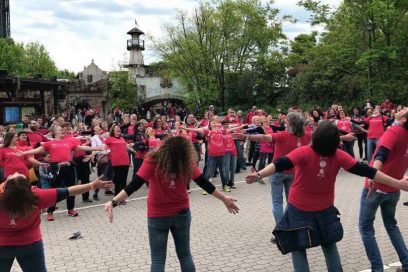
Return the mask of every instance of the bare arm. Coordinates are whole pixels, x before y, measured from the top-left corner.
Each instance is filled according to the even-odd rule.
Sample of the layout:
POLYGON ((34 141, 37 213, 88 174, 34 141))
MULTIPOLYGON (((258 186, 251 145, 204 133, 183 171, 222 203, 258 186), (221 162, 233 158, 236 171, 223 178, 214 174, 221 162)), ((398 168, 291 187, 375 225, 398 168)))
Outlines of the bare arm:
POLYGON ((273 138, 271 134, 259 134, 255 135, 247 135, 246 138, 247 140, 252 141, 268 142, 272 142, 273 140, 273 138))
POLYGON ((198 133, 203 134, 205 134, 205 132, 204 128, 187 128, 186 126, 185 130, 198 133))
POLYGON ((41 146, 35 149, 28 150, 23 152, 19 152, 18 155, 23 156, 27 155, 31 155, 43 153, 45 152, 45 149, 41 146))

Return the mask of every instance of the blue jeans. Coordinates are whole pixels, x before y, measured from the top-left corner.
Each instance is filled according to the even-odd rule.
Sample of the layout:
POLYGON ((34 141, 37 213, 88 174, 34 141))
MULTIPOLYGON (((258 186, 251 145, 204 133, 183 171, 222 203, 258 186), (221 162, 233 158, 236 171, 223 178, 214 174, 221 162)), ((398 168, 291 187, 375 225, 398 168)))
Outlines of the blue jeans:
POLYGON ((151 254, 151 272, 165 272, 165 265, 167 249, 167 243, 169 231, 171 232, 174 240, 177 256, 179 260, 182 272, 196 272, 195 267, 190 250, 190 234, 191 214, 189 208, 178 215, 165 217, 148 218, 148 227, 149 239, 151 254))
POLYGON ((43 244, 41 240, 30 245, 18 246, 0 246, 0 271, 10 271, 13 263, 16 258, 23 272, 46 272, 43 244))
POLYGON ((373 155, 375 151, 378 141, 378 139, 374 139, 370 138, 372 139, 367 139, 367 157, 368 163, 370 163, 373 155))
POLYGON ((225 172, 224 169, 224 156, 208 156, 207 167, 205 173, 205 178, 208 179, 212 177, 217 166, 219 168, 222 185, 222 187, 226 186, 228 182, 226 178, 225 172))
POLYGON ((224 164, 223 168, 225 173, 225 175, 228 185, 232 186, 233 185, 234 185, 235 170, 236 168, 237 156, 236 156, 229 152, 227 152, 224 156, 224 160, 223 164, 224 164))
POLYGON ((243 146, 243 142, 237 140, 236 139, 235 144, 237 151, 237 170, 246 170, 246 160, 244 157, 243 146))
POLYGON ((282 173, 278 172, 268 178, 271 185, 272 205, 272 210, 276 225, 282 219, 283 213, 283 193, 285 190, 286 201, 288 198, 289 190, 292 183, 294 175, 289 173, 282 173))
POLYGON ((361 195, 359 225, 360 235, 361 235, 367 256, 371 264, 371 268, 373 272, 383 271, 383 264, 380 252, 376 240, 374 226, 373 226, 377 209, 380 207, 384 225, 390 239, 399 257, 403 269, 408 271, 408 251, 406 245, 398 227, 395 217, 396 207, 400 197, 400 192, 387 193, 377 192, 374 193, 367 199, 368 189, 364 188, 361 195))
MULTIPOLYGON (((328 245, 321 245, 325 258, 328 272, 339 272, 343 271, 341 264, 340 256, 337 249, 336 242, 328 245)), ((292 260, 295 272, 308 272, 310 271, 308 262, 307 257, 306 250, 300 250, 298 251, 292 252, 292 260)))

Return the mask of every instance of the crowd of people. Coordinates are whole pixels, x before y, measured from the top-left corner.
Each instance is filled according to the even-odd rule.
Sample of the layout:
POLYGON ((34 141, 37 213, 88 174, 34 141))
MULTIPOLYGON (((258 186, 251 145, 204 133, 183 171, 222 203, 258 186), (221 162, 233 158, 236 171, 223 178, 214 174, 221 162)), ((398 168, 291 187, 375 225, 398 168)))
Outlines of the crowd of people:
POLYGON ((333 105, 325 111, 317 106, 308 112, 294 106, 274 116, 255 106, 245 115, 242 110, 230 109, 220 116, 211 105, 201 116, 184 111, 181 117, 171 104, 167 104, 157 113, 147 111, 141 116, 125 113, 116 108, 107 118, 101 118, 96 110, 81 110, 74 116, 64 114, 50 118, 23 118, 23 129, 17 131, 13 125, 0 126, 0 233, 15 237, 22 232, 29 231, 30 239, 13 243, 13 239, 0 239, 0 256, 0 271, 9 271, 15 257, 24 270, 27 261, 19 255, 22 248, 32 246, 42 259, 36 271, 45 271, 42 243, 39 231, 39 217, 42 209, 46 209, 47 221, 54 221, 55 202, 67 199, 67 216, 78 216, 75 206, 75 195, 81 194, 83 203, 99 201, 99 189, 103 189, 105 195, 112 195, 113 199, 104 206, 112 221, 114 206, 126 204, 126 198, 146 183, 148 187, 148 227, 153 271, 164 271, 165 250, 168 232, 171 231, 176 243, 177 254, 183 271, 196 271, 189 247, 190 214, 188 197, 190 180, 194 180, 203 190, 203 195, 211 194, 223 202, 230 213, 238 213, 234 198, 227 196, 235 187, 235 174, 250 169, 251 174, 246 177, 247 182, 265 184, 264 179, 268 176, 271 185, 272 211, 277 226, 271 240, 284 253, 291 252, 295 271, 309 271, 305 249, 312 246, 322 245, 329 271, 341 271, 341 263, 336 244, 343 234, 334 203, 334 185, 339 168, 368 178, 361 197, 359 228, 373 271, 382 271, 382 262, 374 234, 373 223, 377 209, 381 208, 385 226, 402 264, 402 271, 408 271, 408 253, 395 219, 395 210, 401 190, 408 190, 408 181, 404 176, 408 166, 408 108, 387 101, 375 106, 368 100, 363 107, 355 107, 349 112, 339 105, 333 105), (10 205, 10 195, 24 194, 29 201, 10 205), (212 179, 218 175, 221 179, 221 192, 215 189, 212 179), (90 182, 91 172, 96 172, 99 177, 96 181, 90 182), (312 234, 305 224, 318 225, 312 234), (354 153, 354 143, 358 142, 358 157, 354 153), (132 181, 127 183, 130 168, 132 181), (12 255, 10 246, 17 247, 12 255), (284 196, 289 204, 284 208, 284 196), (113 180, 114 192, 109 188, 113 180), (305 230, 292 232, 292 228, 305 230), (204 168, 198 168, 201 161, 204 168))

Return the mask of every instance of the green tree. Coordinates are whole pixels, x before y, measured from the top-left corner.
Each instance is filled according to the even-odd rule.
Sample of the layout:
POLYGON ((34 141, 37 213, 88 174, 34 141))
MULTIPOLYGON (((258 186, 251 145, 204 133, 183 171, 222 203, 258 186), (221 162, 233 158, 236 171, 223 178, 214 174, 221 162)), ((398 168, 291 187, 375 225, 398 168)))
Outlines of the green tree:
POLYGON ((240 80, 249 76, 251 72, 250 63, 255 61, 261 56, 267 55, 272 46, 276 46, 279 40, 283 38, 280 19, 277 18, 278 10, 272 8, 270 4, 264 4, 259 0, 217 0, 213 1, 201 1, 191 17, 186 12, 179 12, 176 24, 167 26, 167 39, 157 42, 156 47, 161 56, 174 76, 178 77, 187 89, 189 101, 202 106, 210 104, 223 104, 219 95, 224 89, 227 97, 236 97, 235 101, 248 103, 251 93, 248 89, 251 84, 252 80, 240 80), (236 86, 237 79, 239 78, 242 85, 236 86), (247 90, 243 93, 236 93, 237 90, 247 90))
POLYGON ((25 46, 25 69, 24 73, 26 77, 35 74, 40 74, 44 77, 48 78, 52 76, 57 76, 58 70, 54 62, 51 58, 48 52, 43 45, 42 45, 37 42, 35 43, 30 43, 25 46))
POLYGON ((134 108, 136 104, 136 86, 134 82, 130 79, 127 71, 121 70, 123 71, 117 71, 109 73, 109 100, 112 108, 118 107, 122 109, 126 109, 130 110, 134 108))

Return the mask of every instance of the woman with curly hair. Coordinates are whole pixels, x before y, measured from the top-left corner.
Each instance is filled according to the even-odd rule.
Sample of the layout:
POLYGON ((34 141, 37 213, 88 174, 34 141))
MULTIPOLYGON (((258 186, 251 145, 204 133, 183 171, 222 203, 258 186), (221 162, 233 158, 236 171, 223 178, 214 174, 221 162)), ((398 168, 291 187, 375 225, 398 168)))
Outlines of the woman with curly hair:
POLYGON ((155 272, 164 271, 167 246, 167 242, 169 231, 172 233, 175 243, 177 255, 181 266, 181 271, 195 271, 195 267, 190 250, 190 230, 191 216, 189 206, 189 198, 186 185, 193 180, 202 188, 224 203, 230 213, 237 213, 239 209, 234 203, 236 200, 223 194, 214 187, 202 174, 196 163, 196 154, 192 143, 183 137, 168 137, 159 148, 149 153, 143 163, 141 167, 129 185, 110 201, 105 204, 105 209, 111 222, 113 218, 113 208, 119 203, 136 191, 145 183, 149 183, 149 188, 147 200, 147 206, 148 228, 151 256, 151 271, 155 272))

